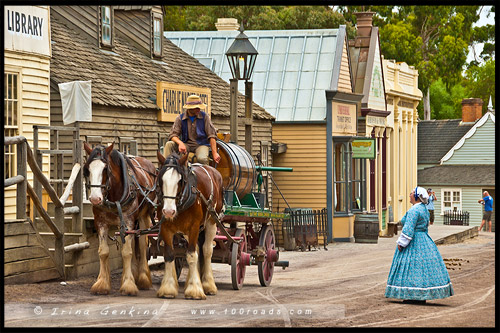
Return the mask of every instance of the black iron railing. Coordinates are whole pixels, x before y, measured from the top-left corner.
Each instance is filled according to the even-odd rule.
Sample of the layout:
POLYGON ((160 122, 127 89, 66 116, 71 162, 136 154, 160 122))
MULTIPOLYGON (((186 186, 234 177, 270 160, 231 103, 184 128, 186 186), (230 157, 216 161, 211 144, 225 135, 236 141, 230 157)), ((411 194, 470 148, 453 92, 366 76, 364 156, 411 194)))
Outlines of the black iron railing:
POLYGON ((283 234, 290 239, 294 239, 295 247, 299 247, 303 252, 307 247, 310 251, 312 246, 316 248, 321 242, 326 250, 327 240, 327 209, 316 210, 304 208, 293 208, 289 209, 285 209, 285 213, 290 214, 290 219, 283 221, 283 234))
POLYGON ((469 212, 465 211, 453 210, 447 210, 445 211, 444 212, 444 225, 463 225, 468 226, 469 224, 469 216, 470 216, 469 212))

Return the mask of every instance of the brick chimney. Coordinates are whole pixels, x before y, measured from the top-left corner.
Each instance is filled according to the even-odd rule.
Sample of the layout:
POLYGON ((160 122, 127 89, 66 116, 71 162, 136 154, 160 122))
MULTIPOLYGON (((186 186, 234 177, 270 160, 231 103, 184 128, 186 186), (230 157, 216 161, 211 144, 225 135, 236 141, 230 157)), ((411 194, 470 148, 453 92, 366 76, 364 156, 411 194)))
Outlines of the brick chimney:
POLYGON ((466 99, 462 99, 462 122, 474 122, 482 117, 482 107, 483 103, 482 99, 478 98, 470 98, 466 99))
POLYGON ((218 31, 223 31, 221 30, 230 31, 238 31, 240 26, 237 19, 233 18, 218 18, 217 23, 215 23, 215 25, 218 31))
POLYGON ((376 13, 372 12, 355 12, 354 14, 356 15, 357 21, 357 36, 362 37, 369 37, 371 34, 372 25, 372 21, 373 15, 376 13))

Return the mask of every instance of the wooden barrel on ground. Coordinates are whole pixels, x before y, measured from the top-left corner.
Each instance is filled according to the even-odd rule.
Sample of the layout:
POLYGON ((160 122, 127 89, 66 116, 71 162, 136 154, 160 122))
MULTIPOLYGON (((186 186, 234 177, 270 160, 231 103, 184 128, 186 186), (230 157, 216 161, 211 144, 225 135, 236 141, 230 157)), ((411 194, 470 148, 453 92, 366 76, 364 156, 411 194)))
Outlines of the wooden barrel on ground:
POLYGON ((216 167, 223 177, 223 186, 224 190, 230 190, 236 192, 239 199, 243 198, 246 194, 250 193, 256 181, 257 174, 255 162, 250 154, 243 148, 233 143, 217 140, 218 151, 221 159, 216 167))
POLYGON ((378 214, 356 214, 354 224, 354 237, 356 243, 378 243, 379 227, 378 214))

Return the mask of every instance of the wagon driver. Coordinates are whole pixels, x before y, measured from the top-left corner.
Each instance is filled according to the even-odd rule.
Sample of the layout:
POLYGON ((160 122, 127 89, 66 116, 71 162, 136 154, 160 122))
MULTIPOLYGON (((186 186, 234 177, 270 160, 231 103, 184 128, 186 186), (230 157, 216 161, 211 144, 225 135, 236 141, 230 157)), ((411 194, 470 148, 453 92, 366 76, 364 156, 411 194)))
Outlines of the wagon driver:
POLYGON ((182 107, 187 110, 180 114, 175 120, 164 148, 164 155, 168 157, 173 151, 183 154, 193 152, 196 156, 198 163, 205 164, 209 164, 209 147, 211 148, 213 160, 218 164, 221 158, 217 151, 216 144, 216 130, 209 116, 200 109, 204 109, 208 106, 202 102, 201 98, 197 95, 191 95, 187 97, 186 104, 182 107))

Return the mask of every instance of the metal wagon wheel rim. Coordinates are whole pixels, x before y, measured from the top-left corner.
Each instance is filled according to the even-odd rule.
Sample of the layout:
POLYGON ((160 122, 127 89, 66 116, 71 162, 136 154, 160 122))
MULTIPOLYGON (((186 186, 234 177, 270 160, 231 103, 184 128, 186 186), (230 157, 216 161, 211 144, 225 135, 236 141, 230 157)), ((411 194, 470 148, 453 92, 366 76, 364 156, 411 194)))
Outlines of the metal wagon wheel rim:
POLYGON ((231 273, 232 283, 233 289, 238 290, 242 288, 246 271, 246 267, 245 263, 241 259, 241 253, 247 252, 247 243, 245 237, 244 229, 237 229, 234 236, 237 237, 243 237, 243 241, 239 244, 233 243, 232 245, 231 258, 231 273))
MULTIPOLYGON (((261 286, 269 287, 273 276, 274 266, 274 262, 268 259, 267 254, 263 262, 258 262, 258 271, 259 279, 261 286)), ((269 249, 274 250, 275 246, 275 234, 272 225, 268 224, 261 229, 260 236, 259 245, 264 247, 265 252, 267 253, 269 249)))

